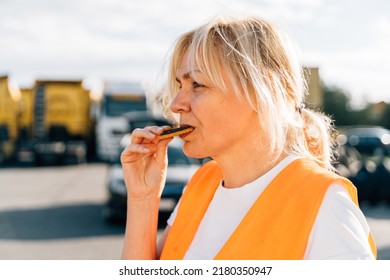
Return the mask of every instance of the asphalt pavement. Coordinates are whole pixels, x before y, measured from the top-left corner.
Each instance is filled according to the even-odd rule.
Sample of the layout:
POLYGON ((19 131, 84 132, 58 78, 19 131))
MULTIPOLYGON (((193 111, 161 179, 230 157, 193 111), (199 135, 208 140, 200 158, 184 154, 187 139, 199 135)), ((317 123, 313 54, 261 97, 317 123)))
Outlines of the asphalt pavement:
MULTIPOLYGON (((54 259, 67 260, 112 260, 119 259, 123 242, 124 228, 124 223, 111 224, 106 222, 102 217, 102 210, 107 197, 106 186, 107 164, 101 163, 94 163, 75 166, 47 167, 4 168, 0 169, 0 260, 18 260, 23 259, 50 260, 54 259)), ((390 259, 390 206, 383 204, 373 206, 366 204, 362 204, 362 209, 373 232, 378 248, 378 259, 390 259)), ((163 214, 161 220, 167 219, 167 214, 163 214)), ((161 228, 166 223, 162 222, 161 228)))

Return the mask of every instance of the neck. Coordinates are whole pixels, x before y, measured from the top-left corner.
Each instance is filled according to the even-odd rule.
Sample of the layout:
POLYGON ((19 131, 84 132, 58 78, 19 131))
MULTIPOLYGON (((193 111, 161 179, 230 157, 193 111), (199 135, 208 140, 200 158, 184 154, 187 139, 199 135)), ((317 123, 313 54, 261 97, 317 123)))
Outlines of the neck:
POLYGON ((261 147, 255 148, 248 149, 242 149, 234 156, 234 152, 227 153, 225 157, 221 156, 214 159, 222 169, 223 173, 224 183, 224 188, 239 188, 255 180, 265 174, 280 162, 287 155, 283 154, 277 157, 277 159, 271 155, 267 155, 261 147))

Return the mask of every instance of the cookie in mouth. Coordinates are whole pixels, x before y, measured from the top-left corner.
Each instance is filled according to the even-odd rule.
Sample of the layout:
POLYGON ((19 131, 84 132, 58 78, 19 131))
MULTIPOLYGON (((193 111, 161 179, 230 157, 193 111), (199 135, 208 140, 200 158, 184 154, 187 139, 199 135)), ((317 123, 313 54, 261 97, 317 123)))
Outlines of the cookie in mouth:
POLYGON ((165 131, 161 134, 159 138, 160 140, 170 138, 184 134, 193 131, 195 129, 191 126, 189 125, 182 125, 182 126, 175 128, 170 129, 165 131))

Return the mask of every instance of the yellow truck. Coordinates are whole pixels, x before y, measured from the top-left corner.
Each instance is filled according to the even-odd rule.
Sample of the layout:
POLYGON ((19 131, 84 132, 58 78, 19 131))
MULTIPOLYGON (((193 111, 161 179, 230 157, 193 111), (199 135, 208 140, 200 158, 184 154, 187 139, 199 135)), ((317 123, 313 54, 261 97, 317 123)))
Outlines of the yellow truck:
POLYGON ((19 138, 21 141, 29 139, 32 137, 32 132, 33 110, 33 104, 34 106, 33 99, 33 88, 20 88, 20 103, 19 126, 19 138))
POLYGON ((33 162, 46 165, 50 164, 75 163, 86 162, 88 146, 93 138, 92 131, 92 120, 90 112, 91 101, 89 91, 84 88, 81 80, 37 80, 32 89, 23 89, 21 95, 22 111, 20 119, 21 135, 20 144, 17 157, 20 162, 33 162))
POLYGON ((18 123, 19 105, 18 100, 19 96, 18 87, 12 87, 9 82, 8 76, 0 76, 0 165, 7 161, 11 160, 15 154, 18 137, 18 123))

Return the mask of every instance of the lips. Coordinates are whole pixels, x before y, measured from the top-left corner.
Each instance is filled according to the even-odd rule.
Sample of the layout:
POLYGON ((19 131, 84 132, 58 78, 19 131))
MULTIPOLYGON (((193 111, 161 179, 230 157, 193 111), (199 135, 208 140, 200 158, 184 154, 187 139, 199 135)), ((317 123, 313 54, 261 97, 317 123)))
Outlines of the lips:
POLYGON ((190 128, 193 129, 188 132, 181 134, 180 137, 181 138, 183 139, 190 134, 195 130, 195 127, 188 124, 183 124, 185 123, 181 124, 180 123, 180 127, 190 128))
POLYGON ((179 125, 179 128, 184 129, 191 128, 195 128, 193 126, 188 124, 183 123, 179 125))
POLYGON ((195 129, 196 128, 191 125, 183 123, 182 123, 178 126, 181 128, 191 128, 195 129))

